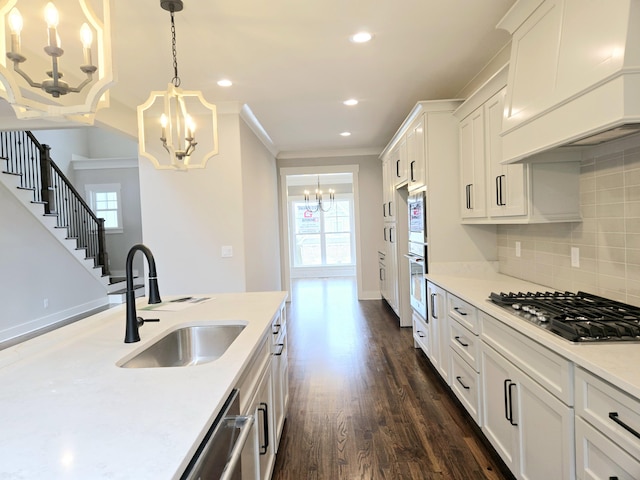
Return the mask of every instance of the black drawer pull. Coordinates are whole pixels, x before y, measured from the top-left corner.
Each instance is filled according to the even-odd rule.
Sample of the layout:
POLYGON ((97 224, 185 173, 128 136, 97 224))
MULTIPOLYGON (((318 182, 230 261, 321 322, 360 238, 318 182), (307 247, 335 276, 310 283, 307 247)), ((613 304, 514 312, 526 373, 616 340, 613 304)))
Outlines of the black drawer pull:
POLYGON ((455 336, 454 338, 460 345, 464 347, 468 347, 470 345, 465 343, 464 343, 461 341, 459 336, 455 336))
POLYGON ((425 336, 423 332, 418 330, 417 333, 420 338, 425 338, 425 336))
POLYGON ((274 356, 281 356, 283 354, 285 346, 284 344, 277 344, 276 346, 280 347, 280 349, 278 353, 274 353, 274 356))
POLYGON ((456 379, 465 390, 469 390, 470 388, 469 386, 465 385, 462 381, 462 377, 460 376, 456 376, 456 379))
POLYGON ((259 455, 264 455, 268 452, 269 442, 269 428, 268 409, 268 405, 264 402, 260 402, 258 409, 258 411, 263 413, 263 418, 264 440, 264 444, 260 445, 259 450, 259 455))
POLYGON ((510 423, 514 426, 518 426, 518 425, 513 419, 513 405, 512 400, 513 402, 512 391, 512 387, 516 387, 516 383, 511 382, 508 387, 509 403, 510 418, 509 419, 510 423))
POLYGON ((618 477, 616 476, 611 476, 610 475, 609 480, 618 480, 618 477))
POLYGON ((463 316, 465 316, 468 314, 465 312, 460 310, 460 307, 454 307, 454 310, 458 313, 463 316))
POLYGON ((640 433, 619 419, 619 416, 617 412, 610 412, 609 414, 609 418, 629 432, 635 436, 635 437, 640 439, 640 433))

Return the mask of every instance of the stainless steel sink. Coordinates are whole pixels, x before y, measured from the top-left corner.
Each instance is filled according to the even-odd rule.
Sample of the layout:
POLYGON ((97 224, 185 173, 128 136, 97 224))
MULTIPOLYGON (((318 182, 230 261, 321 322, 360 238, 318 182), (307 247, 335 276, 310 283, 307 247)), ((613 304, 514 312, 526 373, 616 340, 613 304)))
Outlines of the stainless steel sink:
POLYGON ((222 355, 234 341, 246 326, 241 324, 231 325, 202 325, 182 327, 169 333, 133 357, 117 365, 123 368, 148 368, 193 366, 214 361, 222 355))

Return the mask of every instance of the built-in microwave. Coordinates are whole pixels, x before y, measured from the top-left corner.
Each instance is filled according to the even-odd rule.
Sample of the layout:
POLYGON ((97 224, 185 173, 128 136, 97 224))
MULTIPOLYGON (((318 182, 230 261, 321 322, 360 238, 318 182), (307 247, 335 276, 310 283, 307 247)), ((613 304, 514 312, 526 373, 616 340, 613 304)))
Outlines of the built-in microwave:
POLYGON ((408 206, 409 240, 410 243, 426 245, 428 243, 427 239, 426 194, 426 189, 424 188, 410 193, 407 200, 408 206))

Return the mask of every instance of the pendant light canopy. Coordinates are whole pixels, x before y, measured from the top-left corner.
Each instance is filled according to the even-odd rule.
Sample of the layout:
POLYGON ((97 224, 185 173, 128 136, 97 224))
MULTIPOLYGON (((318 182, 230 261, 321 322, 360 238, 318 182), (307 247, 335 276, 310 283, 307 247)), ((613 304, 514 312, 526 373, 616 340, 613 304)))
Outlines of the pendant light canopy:
POLYGON ((188 91, 180 89, 181 81, 178 71, 175 22, 174 13, 182 11, 184 7, 182 0, 160 0, 162 9, 170 12, 173 64, 173 76, 166 91, 153 91, 145 103, 138 107, 138 121, 139 153, 151 161, 157 169, 168 169, 183 170, 206 167, 207 161, 218 153, 216 106, 207 102, 200 91, 188 91))

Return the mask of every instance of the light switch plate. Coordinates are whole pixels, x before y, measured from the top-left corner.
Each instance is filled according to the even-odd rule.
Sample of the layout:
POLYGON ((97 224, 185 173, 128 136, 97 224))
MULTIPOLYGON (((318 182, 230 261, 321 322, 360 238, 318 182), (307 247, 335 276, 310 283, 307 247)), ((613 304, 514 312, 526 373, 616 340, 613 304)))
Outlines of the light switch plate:
POLYGON ((521 243, 520 241, 516 241, 515 244, 515 256, 517 257, 521 257, 521 243))
POLYGON ((580 267, 579 248, 577 247, 571 247, 571 266, 576 268, 580 267))
POLYGON ((233 256, 233 247, 231 246, 222 246, 221 249, 221 256, 224 258, 229 258, 233 256))

